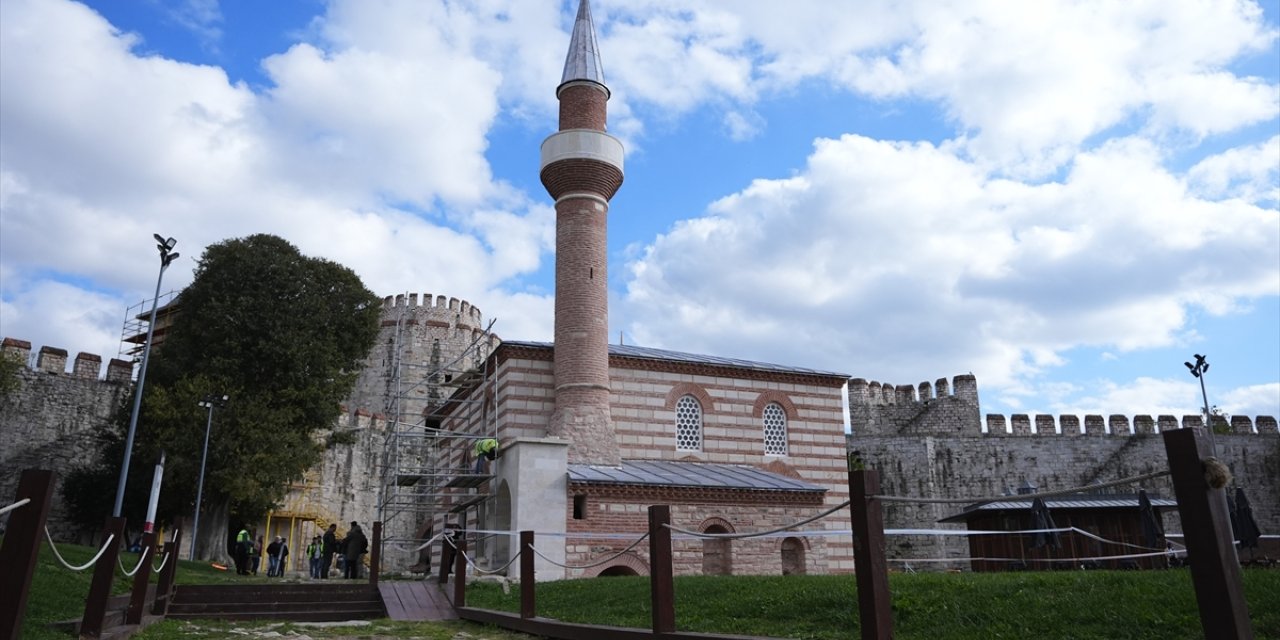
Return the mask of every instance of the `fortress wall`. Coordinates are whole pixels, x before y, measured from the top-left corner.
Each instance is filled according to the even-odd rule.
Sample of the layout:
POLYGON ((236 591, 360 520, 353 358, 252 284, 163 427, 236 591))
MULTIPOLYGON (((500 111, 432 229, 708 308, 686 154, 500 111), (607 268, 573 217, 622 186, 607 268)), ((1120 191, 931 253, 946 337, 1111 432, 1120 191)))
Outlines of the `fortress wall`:
MULTIPOLYGON (((858 451, 869 468, 880 469, 884 494, 957 498, 1003 495, 1029 482, 1042 490, 1082 486, 1168 469, 1161 430, 1202 425, 1200 416, 1140 416, 1107 415, 1071 416, 987 415, 985 434, 976 418, 976 404, 946 396, 903 402, 902 387, 881 384, 879 404, 874 404, 870 383, 864 396, 855 381, 849 385, 853 433, 848 438, 849 449, 858 451), (887 402, 884 389, 894 390, 895 402, 887 402), (915 422, 903 416, 918 416, 915 422)), ((1229 465, 1237 484, 1245 488, 1263 533, 1280 533, 1280 439, 1273 416, 1232 419, 1229 434, 1215 435, 1220 457, 1229 465)), ((965 505, 910 504, 885 502, 885 528, 927 528, 964 529, 964 525, 937 525, 938 519, 961 512, 965 505)), ((965 538, 929 536, 889 537, 889 557, 963 557, 969 554, 965 538)), ((1172 485, 1166 477, 1144 482, 1143 488, 1173 499, 1172 485)), ((1168 531, 1181 531, 1174 510, 1166 514, 1168 531)), ((1105 490, 1118 493, 1136 492, 1137 486, 1105 490)))
MULTIPOLYGON (((97 429, 109 422, 115 409, 127 400, 131 387, 129 383, 132 363, 111 359, 104 377, 100 379, 101 359, 98 355, 79 353, 67 370, 66 350, 42 347, 33 366, 23 366, 17 371, 18 383, 14 390, 0 397, 0 503, 6 504, 13 499, 22 470, 29 468, 53 469, 62 480, 72 468, 96 457, 99 445, 93 436, 97 429)), ((78 540, 79 530, 70 521, 56 489, 48 524, 51 535, 60 540, 78 540)), ((31 345, 27 342, 5 337, 1 348, 4 356, 30 365, 31 345)))
POLYGON ((389 416, 395 415, 394 399, 398 394, 404 398, 400 411, 404 421, 415 422, 420 419, 424 409, 447 397, 454 390, 448 384, 450 378, 468 369, 478 367, 500 341, 495 335, 484 336, 486 326, 481 310, 467 301, 424 293, 420 300, 417 293, 385 297, 383 302, 380 331, 359 375, 348 404, 355 407, 366 407, 389 416), (463 360, 458 360, 474 343, 482 347, 463 360), (398 354, 402 365, 398 390, 395 376, 398 354), (397 331, 401 348, 396 354, 397 331))

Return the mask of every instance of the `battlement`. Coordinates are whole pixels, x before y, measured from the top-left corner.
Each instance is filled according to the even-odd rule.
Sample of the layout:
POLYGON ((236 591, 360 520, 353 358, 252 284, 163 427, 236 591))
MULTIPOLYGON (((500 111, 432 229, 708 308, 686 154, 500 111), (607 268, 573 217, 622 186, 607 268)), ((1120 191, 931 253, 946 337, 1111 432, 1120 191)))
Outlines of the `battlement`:
POLYGON ((851 406, 909 405, 925 403, 932 400, 952 397, 977 404, 978 400, 977 379, 972 374, 956 375, 949 382, 947 378, 940 378, 931 384, 928 380, 915 385, 896 385, 857 378, 851 379, 848 386, 849 402, 851 406))
POLYGON ((41 347, 33 363, 31 354, 33 345, 27 341, 6 337, 0 345, 0 352, 3 356, 19 360, 26 366, 33 371, 56 375, 67 375, 71 378, 93 380, 102 380, 115 383, 127 383, 132 380, 133 362, 112 358, 106 367, 105 376, 102 375, 102 359, 99 355, 82 352, 78 353, 68 371, 68 352, 64 349, 47 346, 41 347))
MULTIPOLYGON (((986 414, 986 435, 997 436, 1097 436, 1102 435, 1119 437, 1154 434, 1174 429, 1204 426, 1202 416, 1197 414, 1185 415, 1180 418, 1172 415, 1134 415, 1131 421, 1128 416, 1116 414, 1105 416, 1092 414, 1084 416, 1083 424, 1078 415, 1066 415, 1058 416, 1038 414, 1033 417, 1028 414, 1012 414, 1006 421, 1006 416, 999 414, 986 414)), ((1275 417, 1269 416, 1232 416, 1229 423, 1230 434, 1280 435, 1275 417)))
POLYGON ((423 293, 420 304, 418 293, 385 296, 383 304, 383 318, 393 320, 403 310, 415 315, 421 314, 447 321, 453 320, 476 327, 483 323, 483 315, 479 308, 474 306, 468 301, 442 295, 434 296, 429 293, 423 293))

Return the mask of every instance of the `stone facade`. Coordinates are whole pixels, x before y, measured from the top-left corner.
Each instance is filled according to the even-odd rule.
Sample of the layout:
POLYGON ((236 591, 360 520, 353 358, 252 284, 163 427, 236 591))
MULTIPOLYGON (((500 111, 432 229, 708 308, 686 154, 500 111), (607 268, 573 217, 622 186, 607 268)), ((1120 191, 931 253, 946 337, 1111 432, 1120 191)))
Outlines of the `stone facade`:
MULTIPOLYGON (((1185 416, 1181 423, 1172 416, 1113 416, 1086 415, 1082 423, 1079 416, 1015 416, 986 415, 985 427, 979 416, 976 381, 971 375, 954 378, 955 394, 947 394, 946 379, 937 381, 935 395, 927 382, 916 387, 887 385, 856 379, 849 382, 849 397, 852 433, 848 438, 849 449, 858 451, 868 467, 881 470, 883 494, 954 498, 1002 495, 1027 483, 1045 491, 1101 483, 1168 469, 1160 430, 1203 425, 1199 416, 1185 416)), ((1275 418, 1263 416, 1253 420, 1236 416, 1231 422, 1234 433, 1215 436, 1220 456, 1229 466, 1238 485, 1246 488, 1256 519, 1265 533, 1280 530, 1280 445, 1275 418)), ((957 558, 969 555, 965 538, 940 536, 893 536, 888 539, 890 558, 957 558)), ((963 510, 963 505, 891 503, 885 503, 885 528, 960 529, 962 525, 938 525, 935 521, 963 510)), ((1142 487, 1168 498, 1175 497, 1168 476, 1144 482, 1142 487)), ((1166 530, 1181 531, 1175 512, 1166 512, 1166 530)))
MULTIPOLYGON (((93 354, 79 353, 67 371, 67 351, 43 346, 33 366, 24 366, 17 371, 18 383, 14 391, 0 397, 0 503, 7 504, 14 495, 22 470, 30 468, 51 469, 63 477, 72 469, 97 455, 98 444, 92 436, 98 428, 108 423, 113 413, 128 398, 132 363, 112 359, 103 372, 100 357, 93 354)), ((61 540, 82 540, 82 532, 71 521, 57 492, 48 521, 48 528, 54 537, 61 540)), ((28 364, 31 357, 31 343, 6 337, 0 352, 6 357, 28 364)))
MULTIPOLYGON (((611 405, 616 440, 609 440, 620 460, 661 460, 747 465, 806 481, 827 489, 820 497, 788 495, 784 492, 680 489, 652 486, 610 487, 571 483, 566 494, 545 497, 546 505, 563 505, 568 536, 564 550, 567 565, 592 563, 626 547, 627 542, 572 537, 572 533, 644 533, 649 504, 672 504, 674 525, 700 531, 718 521, 726 532, 756 531, 809 517, 844 502, 848 497, 842 403, 844 376, 779 370, 764 371, 698 362, 630 357, 615 354, 610 357, 611 405), (675 403, 684 395, 697 398, 702 410, 702 441, 699 450, 677 450, 675 403), (772 403, 782 408, 786 418, 786 456, 764 453, 763 408, 772 403), (574 518, 575 499, 585 500, 583 518, 574 518)), ((478 432, 493 427, 501 441, 549 437, 555 394, 551 345, 507 342, 494 351, 491 378, 465 394, 488 399, 484 402, 459 402, 447 408, 441 425, 449 432, 478 432), (485 425, 484 416, 491 416, 497 425, 485 425)), ((781 538, 727 542, 720 552, 734 573, 782 573, 781 538)), ((796 542, 808 550, 803 567, 810 573, 837 573, 853 571, 851 539, 837 536, 796 542)), ((505 531, 498 515, 509 511, 500 488, 494 488, 494 503, 473 513, 466 526, 505 531)), ((638 548, 618 560, 587 571, 570 569, 568 576, 591 575, 627 567, 641 574, 647 570, 647 549, 638 548)), ((700 541, 678 543, 677 573, 701 573, 704 553, 700 541)), ((848 512, 839 512, 804 528, 838 530, 850 528, 848 512)), ((460 445, 455 452, 459 467, 466 453, 460 445)), ((536 500, 537 496, 511 495, 512 500, 536 500)), ((502 457, 496 463, 502 476, 502 457)))

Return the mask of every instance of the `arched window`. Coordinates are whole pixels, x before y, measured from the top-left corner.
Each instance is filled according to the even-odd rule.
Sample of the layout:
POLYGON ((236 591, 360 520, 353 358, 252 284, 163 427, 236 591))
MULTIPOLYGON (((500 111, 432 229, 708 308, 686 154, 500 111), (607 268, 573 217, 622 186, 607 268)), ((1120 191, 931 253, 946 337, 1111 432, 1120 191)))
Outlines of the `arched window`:
MULTIPOLYGON (((702 564, 703 575, 732 575, 732 561, 731 540, 726 538, 702 538, 703 553, 702 564)), ((704 533, 720 534, 731 533, 726 527, 717 524, 708 526, 704 529, 704 533)))
POLYGON ((692 395, 685 395, 680 398, 676 405, 676 449, 684 451, 700 451, 702 447, 702 407, 698 400, 692 395))
POLYGON ((762 413, 764 441, 764 451, 766 455, 786 456, 788 452, 787 433, 787 420, 785 412, 782 406, 775 402, 771 402, 764 409, 762 413))
POLYGON ((805 575, 807 572, 805 560, 805 550, 803 542, 798 538, 793 537, 789 537, 783 540, 781 548, 782 575, 805 575))

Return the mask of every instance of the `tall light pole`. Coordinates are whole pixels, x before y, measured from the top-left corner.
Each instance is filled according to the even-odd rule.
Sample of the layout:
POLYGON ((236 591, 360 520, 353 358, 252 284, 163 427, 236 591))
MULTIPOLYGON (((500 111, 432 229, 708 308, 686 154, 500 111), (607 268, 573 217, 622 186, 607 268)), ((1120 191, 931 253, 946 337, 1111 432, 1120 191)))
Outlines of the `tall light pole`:
POLYGON ((151 312, 131 417, 127 433, 123 459, 113 510, 113 517, 121 517, 126 481, 130 464, 132 449, 144 386, 145 378, 156 320, 157 310, 161 284, 165 269, 180 255, 172 250, 177 241, 173 237, 166 238, 154 233, 160 255, 161 265, 151 312))
POLYGON ((199 519, 202 499, 202 492, 208 446, 210 435, 213 411, 215 407, 223 407, 229 398, 227 395, 208 394, 197 405, 207 409, 207 421, 198 483, 197 498, 193 520, 190 560, 196 561, 199 519))
POLYGON ((1210 365, 1206 360, 1206 356, 1199 354, 1194 354, 1195 361, 1194 365, 1190 362, 1183 362, 1193 376, 1199 379, 1204 405, 1204 415, 1210 442, 1215 457, 1217 456, 1216 441, 1215 443, 1214 432, 1213 417, 1207 397, 1207 393, 1205 388, 1204 373, 1208 370, 1210 365))

